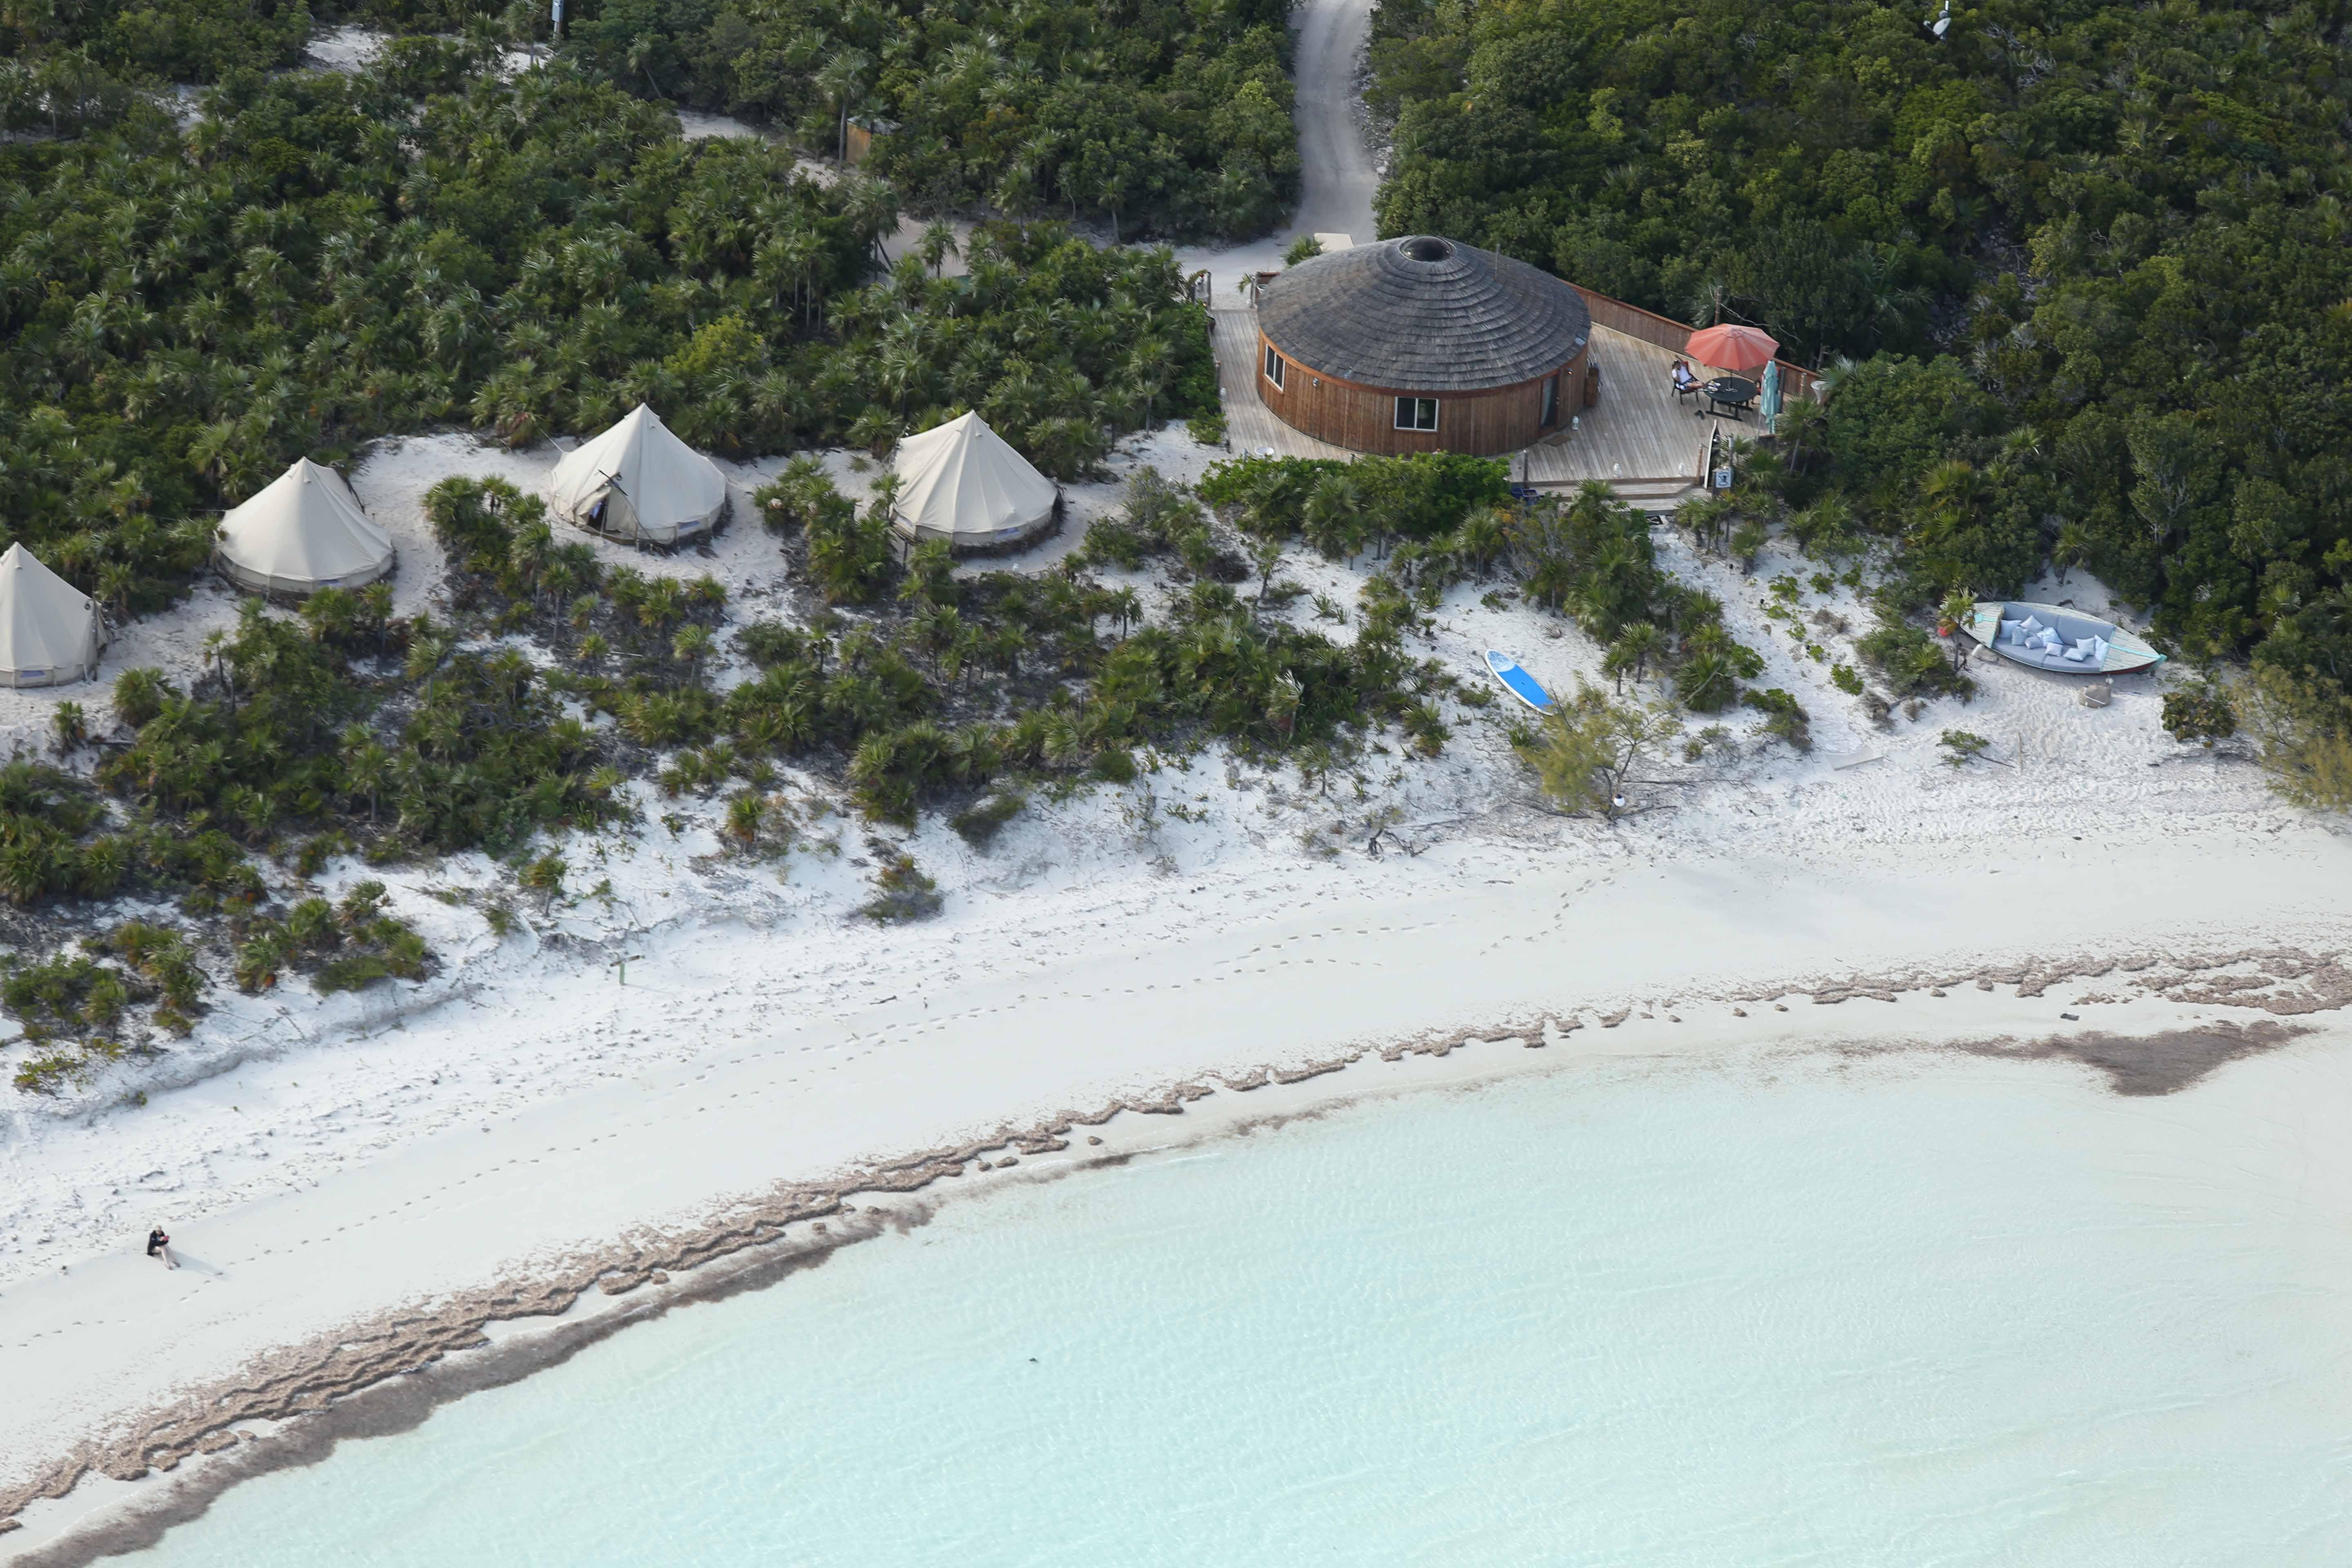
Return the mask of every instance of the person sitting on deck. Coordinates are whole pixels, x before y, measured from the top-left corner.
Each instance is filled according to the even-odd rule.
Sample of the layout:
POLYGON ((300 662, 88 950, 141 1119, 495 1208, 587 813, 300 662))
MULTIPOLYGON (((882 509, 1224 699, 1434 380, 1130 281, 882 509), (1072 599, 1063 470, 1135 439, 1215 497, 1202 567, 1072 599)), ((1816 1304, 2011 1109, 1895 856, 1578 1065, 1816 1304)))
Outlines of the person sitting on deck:
POLYGON ((1678 359, 1675 363, 1671 373, 1676 399, 1696 395, 1704 384, 1696 376, 1685 361, 1678 359))

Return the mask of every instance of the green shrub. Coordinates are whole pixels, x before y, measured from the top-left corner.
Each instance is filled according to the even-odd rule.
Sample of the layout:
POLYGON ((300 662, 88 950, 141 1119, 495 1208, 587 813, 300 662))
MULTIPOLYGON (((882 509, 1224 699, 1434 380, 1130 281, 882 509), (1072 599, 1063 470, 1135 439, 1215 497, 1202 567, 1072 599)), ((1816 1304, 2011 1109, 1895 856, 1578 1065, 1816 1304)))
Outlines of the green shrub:
POLYGON ((877 923, 895 923, 928 918, 940 910, 943 902, 933 879, 922 873, 909 856, 899 854, 887 857, 876 880, 877 895, 858 911, 877 923))
POLYGON ((1943 760, 1949 765, 1957 768, 1966 763, 1979 759, 1991 743, 1988 738, 1969 731, 1947 729, 1941 733, 1938 743, 1947 753, 1943 760))
POLYGON ((1859 656, 1880 673, 1896 698, 1952 695, 1967 698, 1974 694, 1974 681, 1953 666, 1943 649, 1927 632, 1900 622, 1888 621, 1856 641, 1859 656))
POLYGON ((2201 742, 2209 751, 2217 741, 2235 735, 2238 726, 2237 715, 2228 693, 2209 677, 2165 694, 2162 704, 2161 723, 2166 731, 2178 742, 2201 742))
POLYGON ((1024 808, 1026 802, 1020 795, 1000 792, 952 816, 950 826, 973 849, 984 851, 992 846, 1003 827, 1024 808))
POLYGON ((1767 715, 1764 731, 1786 742, 1800 752, 1809 752, 1812 748, 1809 714, 1798 700, 1784 689, 1773 688, 1765 689, 1748 689, 1741 693, 1740 700, 1743 705, 1755 709, 1767 715))
POLYGON ((87 1060, 79 1051, 58 1050, 29 1057, 19 1065, 13 1078, 14 1086, 21 1091, 40 1094, 53 1093, 86 1069, 87 1060))

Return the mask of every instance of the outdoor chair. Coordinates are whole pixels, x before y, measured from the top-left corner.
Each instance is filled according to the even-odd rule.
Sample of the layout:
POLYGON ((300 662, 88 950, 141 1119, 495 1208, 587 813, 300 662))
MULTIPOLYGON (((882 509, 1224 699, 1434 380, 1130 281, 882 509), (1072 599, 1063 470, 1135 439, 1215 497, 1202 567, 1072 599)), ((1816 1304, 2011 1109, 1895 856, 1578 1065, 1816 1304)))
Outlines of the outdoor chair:
POLYGON ((1690 372, 1687 367, 1678 363, 1675 368, 1672 378, 1675 394, 1678 401, 1686 397, 1695 397, 1704 390, 1706 384, 1690 372))

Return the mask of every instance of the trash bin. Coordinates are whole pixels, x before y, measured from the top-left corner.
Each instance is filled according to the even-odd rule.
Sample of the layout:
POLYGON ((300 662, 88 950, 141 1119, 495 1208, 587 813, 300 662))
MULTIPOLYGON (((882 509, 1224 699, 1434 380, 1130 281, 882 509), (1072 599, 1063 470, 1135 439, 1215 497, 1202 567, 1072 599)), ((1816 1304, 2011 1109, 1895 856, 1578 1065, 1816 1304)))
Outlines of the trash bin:
POLYGON ((1584 385, 1583 406, 1590 408, 1598 405, 1601 394, 1601 367, 1596 363, 1588 364, 1584 385))

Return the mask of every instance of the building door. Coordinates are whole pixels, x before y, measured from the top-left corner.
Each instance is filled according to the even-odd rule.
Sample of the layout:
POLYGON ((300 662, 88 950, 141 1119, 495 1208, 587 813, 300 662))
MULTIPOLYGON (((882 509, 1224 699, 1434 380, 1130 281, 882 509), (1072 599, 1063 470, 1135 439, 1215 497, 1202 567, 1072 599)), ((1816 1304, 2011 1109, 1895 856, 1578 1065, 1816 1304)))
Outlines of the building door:
POLYGON ((1557 424, 1559 413, 1561 377, 1558 373, 1542 383, 1540 427, 1549 429, 1557 424))

